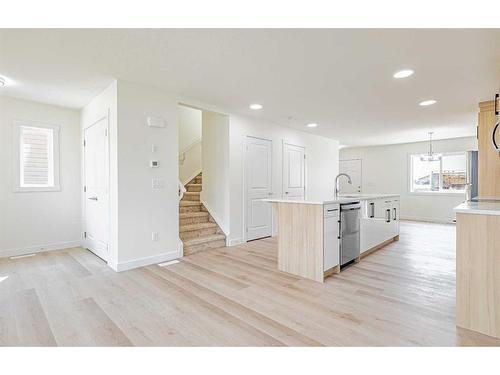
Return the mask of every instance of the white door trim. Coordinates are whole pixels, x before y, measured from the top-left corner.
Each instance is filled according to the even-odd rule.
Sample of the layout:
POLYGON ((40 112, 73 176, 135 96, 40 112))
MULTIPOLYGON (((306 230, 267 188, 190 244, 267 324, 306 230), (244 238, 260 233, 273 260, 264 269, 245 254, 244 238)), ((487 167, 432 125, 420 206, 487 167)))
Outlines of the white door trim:
POLYGON ((289 146, 299 147, 304 149, 304 185, 304 199, 306 198, 307 194, 307 148, 303 145, 290 142, 284 139, 282 141, 282 154, 281 167, 282 173, 281 196, 284 197, 285 189, 285 167, 284 169, 285 161, 285 145, 291 145, 289 146))
MULTIPOLYGON (((273 166, 274 144, 273 139, 269 138, 255 136, 246 134, 248 135, 243 135, 242 150, 242 171, 243 169, 242 178, 242 234, 243 232, 242 241, 243 243, 247 242, 247 215, 248 209, 247 205, 248 201, 247 196, 247 185, 246 187, 247 179, 246 172, 247 152, 246 148, 248 139, 249 138, 257 139, 271 142, 271 189, 274 196, 273 166)), ((273 235, 275 230, 274 225, 274 211, 271 211, 271 235, 273 235)))
MULTIPOLYGON (((87 221, 85 187, 86 181, 85 148, 84 144, 85 138, 85 131, 95 125, 104 120, 106 120, 106 160, 105 162, 107 171, 106 176, 107 204, 107 228, 108 232, 107 255, 107 259, 101 258, 109 264, 110 260, 109 258, 110 242, 111 237, 110 232, 111 215, 110 208, 110 154, 109 156, 110 148, 109 134, 110 116, 110 109, 108 108, 105 114, 94 121, 90 125, 86 126, 82 129, 82 167, 83 165, 82 174, 83 178, 82 183, 82 190, 84 193, 82 196, 83 226, 84 234, 88 230, 86 229, 87 221)), ((87 238, 84 235, 82 242, 83 247, 88 248, 87 238)))

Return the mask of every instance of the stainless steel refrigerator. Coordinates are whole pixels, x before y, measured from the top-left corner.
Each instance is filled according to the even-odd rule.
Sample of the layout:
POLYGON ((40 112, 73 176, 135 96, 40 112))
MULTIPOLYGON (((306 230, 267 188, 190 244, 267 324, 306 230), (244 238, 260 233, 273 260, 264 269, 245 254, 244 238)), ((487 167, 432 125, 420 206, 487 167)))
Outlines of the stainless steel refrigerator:
POLYGON ((466 154, 466 200, 469 201, 473 198, 478 197, 478 151, 467 151, 466 154))

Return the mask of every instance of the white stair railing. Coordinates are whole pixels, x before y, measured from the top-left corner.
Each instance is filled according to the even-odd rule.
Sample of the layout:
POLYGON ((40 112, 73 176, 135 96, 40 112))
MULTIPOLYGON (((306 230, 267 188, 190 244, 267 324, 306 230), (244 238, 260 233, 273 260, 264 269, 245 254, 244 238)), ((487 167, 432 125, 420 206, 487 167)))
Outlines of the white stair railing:
POLYGON ((186 188, 185 187, 179 179, 178 182, 178 188, 179 202, 183 197, 184 193, 186 192, 186 188))

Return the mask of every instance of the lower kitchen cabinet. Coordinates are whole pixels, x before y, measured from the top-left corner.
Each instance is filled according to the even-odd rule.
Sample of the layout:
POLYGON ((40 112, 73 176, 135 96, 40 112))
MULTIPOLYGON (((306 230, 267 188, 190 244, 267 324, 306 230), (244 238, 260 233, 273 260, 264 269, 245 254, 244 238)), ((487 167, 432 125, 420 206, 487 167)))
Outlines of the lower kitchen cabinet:
POLYGON ((394 198, 386 199, 383 198, 379 199, 368 200, 364 202, 364 206, 362 210, 362 215, 360 224, 361 228, 360 235, 360 252, 363 253, 372 249, 389 240, 397 238, 399 234, 399 208, 400 210, 399 198, 394 198))
POLYGON ((323 223, 324 227, 323 234, 324 237, 323 242, 323 267, 324 271, 328 271, 339 265, 339 244, 340 208, 341 207, 337 204, 324 205, 324 216, 323 223))

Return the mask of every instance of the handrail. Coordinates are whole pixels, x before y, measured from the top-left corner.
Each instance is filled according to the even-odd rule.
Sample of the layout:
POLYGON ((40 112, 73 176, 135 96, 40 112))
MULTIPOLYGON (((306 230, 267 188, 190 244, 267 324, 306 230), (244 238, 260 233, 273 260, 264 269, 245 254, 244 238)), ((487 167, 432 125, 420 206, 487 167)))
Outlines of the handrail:
POLYGON ((183 197, 184 193, 187 191, 185 187, 179 179, 178 181, 178 188, 179 202, 183 197))
POLYGON ((179 162, 181 165, 183 164, 186 157, 186 153, 199 144, 201 144, 202 140, 200 137, 199 139, 198 139, 189 145, 179 152, 179 162))

